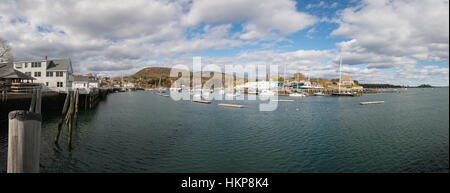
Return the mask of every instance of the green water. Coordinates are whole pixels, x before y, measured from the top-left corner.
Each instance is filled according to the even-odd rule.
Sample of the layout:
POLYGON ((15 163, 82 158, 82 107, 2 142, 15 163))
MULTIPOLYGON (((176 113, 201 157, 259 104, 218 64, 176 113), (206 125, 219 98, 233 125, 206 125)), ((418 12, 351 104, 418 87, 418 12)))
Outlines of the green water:
MULTIPOLYGON (((436 88, 432 89, 408 89, 406 93, 376 94, 359 97, 318 97, 296 98, 294 102, 279 103, 276 112, 259 112, 259 101, 235 101, 246 106, 242 109, 230 108, 216 106, 225 101, 215 101, 211 104, 192 103, 188 101, 176 101, 147 92, 112 93, 93 110, 80 113, 79 123, 73 134, 73 150, 69 151, 66 144, 66 131, 62 135, 59 149, 52 144, 52 139, 56 135, 57 121, 56 117, 45 120, 42 126, 41 159, 41 172, 449 172, 449 88, 436 88), (385 104, 359 105, 360 101, 384 100, 385 104)), ((0 163, 2 172, 6 171, 7 141, 7 129, 3 125, 0 129, 0 163)))

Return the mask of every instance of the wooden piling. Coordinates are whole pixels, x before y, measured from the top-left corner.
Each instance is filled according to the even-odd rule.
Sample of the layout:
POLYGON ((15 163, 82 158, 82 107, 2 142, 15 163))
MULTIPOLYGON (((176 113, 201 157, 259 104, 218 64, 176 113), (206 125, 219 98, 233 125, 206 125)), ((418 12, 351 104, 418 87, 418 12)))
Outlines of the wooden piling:
POLYGON ((71 94, 69 91, 66 96, 66 97, 62 111, 60 121, 59 119, 58 125, 57 134, 54 140, 54 143, 57 144, 58 144, 59 137, 61 132, 62 124, 63 126, 65 116, 68 109, 69 104, 70 100, 70 96, 71 94))
POLYGON ((34 89, 33 88, 32 97, 31 103, 30 105, 29 112, 35 112, 36 103, 37 91, 34 89))
POLYGON ((88 95, 85 95, 85 111, 87 111, 88 103, 88 95))
POLYGON ((28 112, 23 110, 9 112, 9 121, 8 149, 7 170, 8 173, 38 173, 39 171, 40 138, 41 134, 41 123, 42 119, 39 113, 28 112))
POLYGON ((75 108, 74 117, 74 121, 75 127, 77 126, 78 112, 79 95, 79 93, 78 88, 75 92, 75 108))
POLYGON ((74 92, 70 92, 72 93, 70 99, 70 104, 66 117, 66 125, 68 128, 68 142, 69 148, 71 148, 72 134, 72 129, 73 117, 75 101, 75 94, 74 92))
POLYGON ((38 89, 37 90, 36 97, 35 112, 39 114, 41 114, 41 104, 42 98, 41 96, 42 92, 40 88, 38 89))

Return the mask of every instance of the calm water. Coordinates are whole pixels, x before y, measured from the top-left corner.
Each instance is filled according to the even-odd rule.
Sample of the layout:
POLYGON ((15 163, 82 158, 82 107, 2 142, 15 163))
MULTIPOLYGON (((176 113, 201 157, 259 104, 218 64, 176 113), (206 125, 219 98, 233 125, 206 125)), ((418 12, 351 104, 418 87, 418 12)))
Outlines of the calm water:
MULTIPOLYGON (((294 99, 295 102, 279 103, 276 112, 259 112, 258 101, 236 101, 246 107, 242 109, 228 108, 217 106, 217 100, 210 104, 200 104, 187 101, 176 101, 147 92, 110 93, 106 101, 101 102, 96 109, 89 112, 81 112, 78 126, 73 133, 73 151, 68 151, 66 143, 66 131, 60 140, 60 148, 56 148, 51 142, 56 133, 57 119, 53 118, 45 121, 42 126, 41 159, 41 172, 449 172, 449 88, 444 88, 436 89, 409 89, 405 94, 378 94, 352 98, 336 97, 313 97, 294 99), (385 104, 369 105, 359 105, 360 101, 384 100, 385 104)), ((0 161, 1 171, 6 171, 7 143, 7 130, 4 124, 0 129, 0 161)))

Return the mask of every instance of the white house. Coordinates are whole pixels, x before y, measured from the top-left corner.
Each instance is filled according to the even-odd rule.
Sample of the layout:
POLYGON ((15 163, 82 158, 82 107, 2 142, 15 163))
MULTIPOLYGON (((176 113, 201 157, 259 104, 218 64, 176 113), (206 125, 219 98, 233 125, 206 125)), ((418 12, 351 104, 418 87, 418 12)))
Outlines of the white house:
POLYGON ((72 77, 74 78, 72 85, 72 88, 75 89, 80 89, 80 91, 87 93, 91 92, 92 89, 96 89, 100 88, 100 81, 98 78, 91 76, 83 76, 77 75, 72 77))
POLYGON ((352 80, 351 79, 349 76, 345 76, 340 80, 340 84, 346 86, 352 86, 354 85, 354 81, 352 80))
POLYGON ((72 86, 73 78, 72 74, 73 72, 71 61, 70 59, 52 60, 47 60, 46 56, 44 60, 30 61, 22 61, 14 62, 14 69, 24 73, 36 79, 34 82, 43 84, 45 89, 46 88, 52 91, 63 92, 72 90, 72 86))
POLYGON ((89 77, 85 76, 73 76, 74 79, 72 83, 72 88, 74 89, 87 90, 85 91, 89 92, 89 77))
POLYGON ((89 88, 100 88, 101 84, 101 80, 95 77, 89 77, 89 88))

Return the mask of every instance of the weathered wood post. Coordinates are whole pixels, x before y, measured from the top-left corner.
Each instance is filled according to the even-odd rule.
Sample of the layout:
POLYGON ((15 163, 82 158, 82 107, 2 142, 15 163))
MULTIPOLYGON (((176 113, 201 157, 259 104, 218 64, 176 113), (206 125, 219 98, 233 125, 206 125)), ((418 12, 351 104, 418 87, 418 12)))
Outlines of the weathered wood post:
POLYGON ((38 173, 39 171, 40 138, 41 134, 41 121, 42 119, 40 114, 26 111, 22 110, 14 111, 9 113, 9 125, 8 148, 7 171, 9 173, 38 173))

